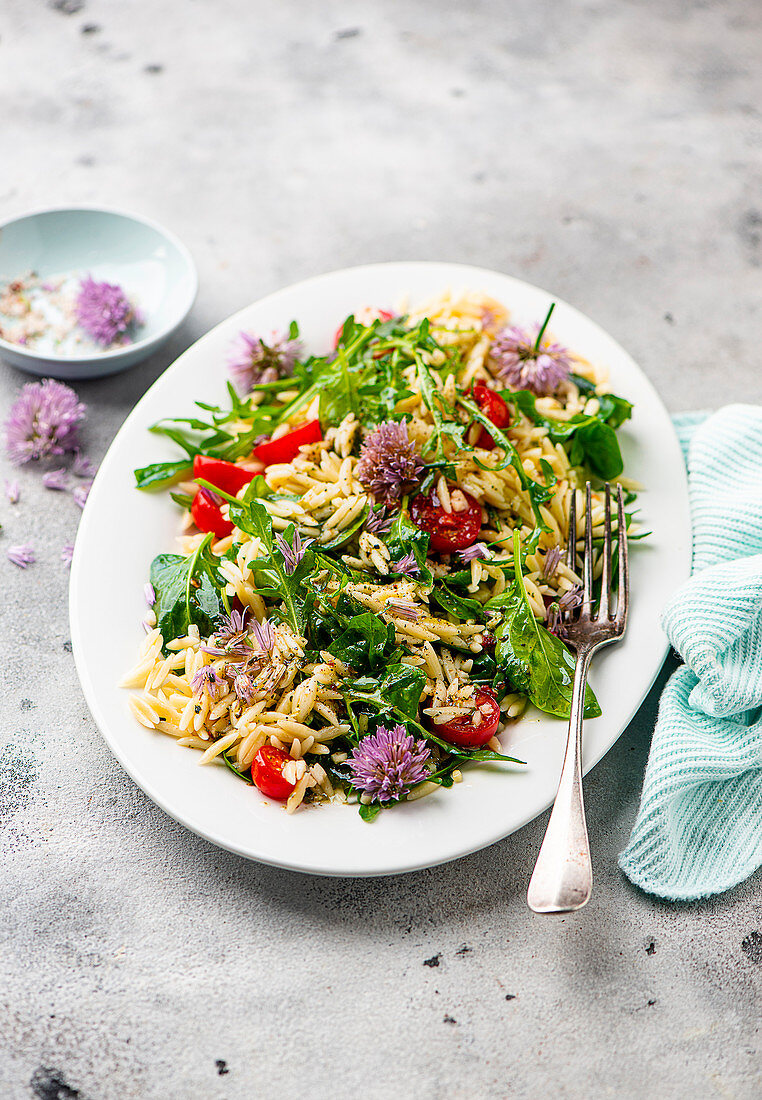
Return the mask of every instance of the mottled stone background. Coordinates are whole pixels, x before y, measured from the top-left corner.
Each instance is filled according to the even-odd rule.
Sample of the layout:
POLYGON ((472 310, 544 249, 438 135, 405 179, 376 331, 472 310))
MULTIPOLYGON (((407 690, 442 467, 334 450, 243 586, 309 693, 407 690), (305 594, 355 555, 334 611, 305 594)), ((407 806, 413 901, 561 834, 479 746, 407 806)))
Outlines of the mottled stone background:
MULTIPOLYGON (((46 204, 85 201, 125 206, 161 220, 190 245, 202 275, 199 300, 187 327, 160 356, 120 378, 78 386, 90 409, 87 448, 99 460, 132 404, 177 353, 219 319, 269 291, 322 270, 373 260, 438 257, 498 268, 549 288, 595 318, 634 354, 674 411, 762 397, 759 302, 762 252, 760 6, 753 0, 537 0, 264 2, 260 0, 4 0, 0 12, 0 217, 46 204)), ((656 704, 656 693, 587 783, 597 885, 589 909, 568 920, 535 919, 524 906, 525 885, 546 819, 457 864, 392 880, 346 882, 305 877, 247 863, 188 834, 151 804, 116 765, 90 719, 76 679, 68 639, 65 571, 57 558, 79 515, 70 498, 42 490, 35 472, 21 471, 22 503, 2 506, 5 546, 33 538, 41 560, 23 574, 1 556, 5 708, 1 745, 0 1095, 51 1100, 289 1097, 759 1097, 759 998, 762 946, 759 876, 723 897, 699 904, 666 907, 633 890, 615 867, 634 817, 656 704)), ((0 369, 5 409, 24 378, 5 364, 0 369)))

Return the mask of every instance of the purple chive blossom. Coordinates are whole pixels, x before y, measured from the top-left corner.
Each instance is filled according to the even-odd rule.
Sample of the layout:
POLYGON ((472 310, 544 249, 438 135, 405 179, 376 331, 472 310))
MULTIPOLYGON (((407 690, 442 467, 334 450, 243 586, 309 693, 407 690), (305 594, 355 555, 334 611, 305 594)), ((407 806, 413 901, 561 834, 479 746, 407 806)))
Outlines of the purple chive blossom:
POLYGON ((74 549, 73 544, 66 544, 62 547, 60 557, 62 562, 68 567, 70 567, 72 562, 74 549))
POLYGON ((153 607, 156 601, 156 593, 152 583, 146 583, 144 587, 144 596, 146 604, 149 608, 153 607))
POLYGON ((576 609, 582 602, 582 590, 580 586, 576 586, 563 593, 558 601, 553 602, 548 608, 546 624, 547 630, 561 638, 567 636, 562 615, 576 609))
POLYGON ((371 800, 382 803, 400 799, 407 795, 412 786, 426 779, 428 772, 425 765, 430 758, 430 752, 424 740, 415 742, 411 734, 406 734, 404 725, 398 724, 390 729, 379 725, 375 734, 364 737, 347 761, 353 787, 372 796, 371 800))
POLYGON ((542 570, 542 578, 549 579, 555 575, 561 562, 562 556, 562 550, 557 546, 553 546, 547 551, 542 570))
POLYGON ((222 686, 224 682, 218 675, 212 666, 205 666, 198 670, 193 677, 191 681, 191 685, 195 694, 199 695, 204 691, 212 700, 216 700, 218 696, 218 689, 222 686))
POLYGON ((83 509, 88 498, 92 483, 87 483, 77 487, 72 490, 72 497, 79 508, 83 509))
POLYGON ((239 701, 247 705, 251 704, 256 694, 256 690, 250 675, 242 671, 237 671, 232 682, 233 689, 239 701))
POLYGON ((413 576, 420 573, 418 564, 412 551, 411 551, 395 562, 390 562, 390 567, 393 572, 407 576, 413 576))
POLYGON ((271 623, 267 619, 260 623, 254 619, 251 624, 251 635, 253 635, 255 645, 259 650, 262 655, 272 653, 275 642, 275 634, 271 623))
POLYGON ((13 481, 5 480, 5 490, 6 496, 10 504, 15 504, 19 502, 20 496, 20 489, 18 481, 13 481))
POLYGON ((72 467, 72 472, 75 477, 84 478, 93 478, 96 472, 96 466, 89 457, 85 455, 78 449, 75 453, 75 458, 72 467))
POLYGON ((246 617, 248 609, 244 609, 242 613, 234 608, 228 616, 223 616, 221 624, 215 631, 215 635, 218 645, 226 647, 237 643, 248 634, 246 626, 246 617))
POLYGON ((293 537, 290 545, 285 538, 279 534, 275 533, 275 541, 277 546, 284 558, 285 569, 286 575, 291 575, 295 572, 305 553, 308 547, 314 540, 309 538, 303 544, 298 531, 294 530, 293 537))
POLYGON ((93 340, 105 347, 109 346, 120 336, 125 333, 129 325, 135 319, 135 312, 124 291, 120 286, 106 282, 96 282, 91 276, 87 276, 81 283, 75 306, 75 310, 78 323, 93 340))
POLYGON ((42 482, 45 488, 57 491, 66 491, 68 478, 67 471, 63 468, 61 468, 44 473, 42 478, 42 482))
POLYGON ((7 452, 12 463, 18 466, 28 461, 66 453, 78 447, 77 429, 86 412, 86 406, 79 402, 76 394, 70 387, 49 378, 39 383, 29 383, 24 386, 5 423, 7 452))
POLYGON ((272 342, 268 345, 260 338, 244 332, 240 332, 231 350, 228 369, 240 393, 248 393, 254 385, 260 382, 274 381, 281 377, 291 376, 296 362, 302 351, 302 346, 299 340, 289 338, 287 334, 273 334, 272 342))
POLYGON ((572 365, 570 353, 566 348, 543 337, 545 328, 552 312, 552 306, 543 324, 535 324, 531 330, 517 326, 507 326, 497 334, 490 350, 489 360, 497 375, 515 388, 529 390, 540 396, 553 394, 560 383, 567 379, 572 365))
POLYGON ((23 569, 36 561, 36 553, 31 545, 10 546, 6 551, 8 559, 17 566, 23 569))
POLYGON ((489 549, 484 543, 477 542, 470 546, 458 552, 460 557, 464 562, 471 562, 477 560, 489 560, 491 556, 489 549))
POLYGON ((371 510, 365 522, 365 529, 372 533, 383 534, 388 532, 393 522, 394 518, 391 514, 388 514, 385 506, 382 505, 371 510))
POLYGON ((355 474, 377 501, 388 506, 399 499, 419 483, 424 464, 408 435, 407 421, 397 422, 389 421, 382 423, 365 438, 355 470, 355 474))
POLYGON ((214 644, 206 644, 201 647, 204 651, 216 656, 226 656, 237 662, 246 662, 252 655, 252 647, 248 637, 249 629, 246 623, 247 608, 242 613, 233 609, 229 616, 223 616, 221 624, 216 630, 213 638, 214 644))

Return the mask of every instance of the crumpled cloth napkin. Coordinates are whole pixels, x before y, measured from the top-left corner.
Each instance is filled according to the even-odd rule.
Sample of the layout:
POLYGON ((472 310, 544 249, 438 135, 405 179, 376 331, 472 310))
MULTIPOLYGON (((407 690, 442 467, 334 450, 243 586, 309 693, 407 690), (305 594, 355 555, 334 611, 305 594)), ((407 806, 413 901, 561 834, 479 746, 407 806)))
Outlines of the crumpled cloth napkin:
POLYGON ((641 889, 669 900, 692 900, 725 891, 750 875, 762 864, 762 408, 734 404, 712 414, 686 414, 674 419, 687 462, 693 531, 693 576, 675 593, 663 612, 662 626, 685 663, 671 676, 662 695, 637 818, 629 844, 618 860, 626 876, 641 889))

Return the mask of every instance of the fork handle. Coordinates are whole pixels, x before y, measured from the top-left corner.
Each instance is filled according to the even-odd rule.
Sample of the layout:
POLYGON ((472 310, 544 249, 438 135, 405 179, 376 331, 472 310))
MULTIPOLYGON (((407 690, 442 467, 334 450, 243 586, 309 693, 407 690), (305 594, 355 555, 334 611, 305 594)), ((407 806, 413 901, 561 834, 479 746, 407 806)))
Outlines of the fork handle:
POLYGON ((566 750, 558 789, 546 832, 528 889, 527 901, 530 908, 536 913, 557 913, 573 911, 584 906, 589 899, 592 887, 592 870, 583 799, 581 765, 581 740, 585 690, 592 651, 587 647, 578 651, 574 680, 566 750))

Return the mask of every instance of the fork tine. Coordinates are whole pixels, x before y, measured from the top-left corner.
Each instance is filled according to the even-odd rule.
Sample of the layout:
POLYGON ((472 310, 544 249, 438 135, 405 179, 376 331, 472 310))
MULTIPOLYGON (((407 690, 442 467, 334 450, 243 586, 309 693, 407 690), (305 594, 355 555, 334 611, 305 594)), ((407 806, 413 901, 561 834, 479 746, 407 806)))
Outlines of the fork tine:
POLYGON ((611 595, 610 591, 611 577, 611 499, 610 484, 605 482, 605 506, 604 539, 602 556, 601 592, 599 618, 603 617, 607 622, 611 617, 611 595))
POLYGON ((618 506, 618 564, 619 572, 618 599, 616 617, 616 622, 621 631, 625 629, 627 617, 629 594, 628 545, 622 485, 617 486, 618 506))
POLYGON ((569 516, 566 561, 567 567, 576 573, 576 497, 577 493, 576 489, 572 489, 569 516))
POLYGON ((586 487, 585 537, 583 571, 583 606, 589 615, 592 609, 593 593, 593 537, 591 485, 588 481, 586 487))

